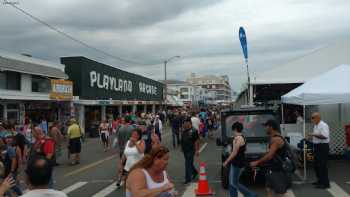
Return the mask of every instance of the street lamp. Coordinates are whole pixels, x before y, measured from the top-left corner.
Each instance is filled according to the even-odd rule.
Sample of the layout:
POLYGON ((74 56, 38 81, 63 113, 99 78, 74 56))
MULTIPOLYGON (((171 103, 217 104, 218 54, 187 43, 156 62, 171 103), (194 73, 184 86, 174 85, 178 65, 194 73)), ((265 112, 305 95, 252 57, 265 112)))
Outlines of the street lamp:
POLYGON ((164 82, 165 86, 164 99, 164 103, 166 103, 167 91, 167 63, 176 58, 180 58, 180 56, 174 56, 172 57, 171 57, 164 61, 164 82))

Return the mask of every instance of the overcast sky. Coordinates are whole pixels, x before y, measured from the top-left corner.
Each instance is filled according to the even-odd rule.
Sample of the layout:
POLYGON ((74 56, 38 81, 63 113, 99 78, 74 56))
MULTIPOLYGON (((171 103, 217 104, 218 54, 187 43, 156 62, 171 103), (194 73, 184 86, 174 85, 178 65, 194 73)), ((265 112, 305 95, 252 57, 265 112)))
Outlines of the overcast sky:
POLYGON ((57 62, 61 56, 74 56, 81 55, 132 72, 144 75, 156 79, 164 79, 163 65, 159 63, 172 56, 179 55, 182 59, 177 59, 168 64, 168 79, 184 79, 192 72, 199 74, 229 74, 231 85, 238 92, 246 79, 246 74, 238 36, 238 30, 240 26, 244 26, 247 32, 250 67, 253 75, 264 70, 273 68, 335 41, 349 38, 350 26, 350 0, 213 0, 75 0, 18 0, 18 6, 24 10, 90 45, 114 55, 148 65, 137 65, 118 61, 74 42, 40 24, 8 5, 0 4, 0 49, 15 53, 29 53, 35 57, 57 62))

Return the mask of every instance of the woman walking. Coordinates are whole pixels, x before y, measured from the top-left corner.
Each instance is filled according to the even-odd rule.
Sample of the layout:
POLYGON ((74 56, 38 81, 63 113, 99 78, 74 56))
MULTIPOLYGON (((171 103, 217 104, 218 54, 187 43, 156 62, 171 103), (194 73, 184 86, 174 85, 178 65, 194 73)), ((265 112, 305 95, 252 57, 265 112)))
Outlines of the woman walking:
POLYGON ((166 169, 168 164, 169 158, 169 150, 163 146, 160 146, 151 150, 150 154, 145 155, 145 157, 133 166, 127 179, 126 184, 126 197, 136 197, 157 196, 161 196, 172 197, 177 195, 174 189, 174 185, 169 179, 166 169))
POLYGON ((102 120, 102 121, 99 127, 99 131, 100 137, 104 147, 104 152, 106 152, 109 147, 109 125, 106 120, 102 120))
POLYGON ((130 138, 127 142, 125 148, 124 153, 121 160, 119 170, 119 176, 118 174, 119 179, 117 182, 117 187, 120 187, 125 178, 128 174, 128 173, 132 166, 144 157, 145 147, 145 143, 143 139, 142 141, 142 131, 139 129, 134 129, 131 134, 130 138))
POLYGON ((224 163, 223 166, 226 167, 230 167, 229 184, 229 189, 230 197, 238 197, 238 190, 246 197, 255 197, 258 195, 257 194, 251 191, 243 185, 239 183, 239 181, 240 177, 245 165, 245 160, 246 142, 245 138, 242 133, 243 129, 243 125, 239 122, 235 122, 232 126, 232 130, 234 131, 234 135, 235 135, 233 140, 232 151, 230 155, 224 163))

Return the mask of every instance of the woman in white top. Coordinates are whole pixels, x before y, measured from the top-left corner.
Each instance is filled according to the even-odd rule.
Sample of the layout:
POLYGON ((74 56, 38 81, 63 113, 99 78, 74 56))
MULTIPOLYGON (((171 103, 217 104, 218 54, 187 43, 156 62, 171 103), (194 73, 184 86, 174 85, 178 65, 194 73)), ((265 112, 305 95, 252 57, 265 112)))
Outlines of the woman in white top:
POLYGON ((100 137, 104 147, 104 151, 106 152, 109 146, 109 126, 106 120, 102 120, 102 122, 99 127, 99 131, 100 137))
POLYGON ((142 141, 142 131, 139 129, 134 129, 131 134, 131 138, 127 141, 121 161, 119 169, 124 169, 121 171, 119 171, 119 180, 117 183, 117 187, 120 187, 123 177, 127 175, 131 167, 139 161, 144 157, 145 147, 145 143, 143 139, 142 141), (121 166, 125 165, 124 166, 124 167, 121 166))
POLYGON ((174 190, 174 184, 170 181, 166 172, 166 168, 168 164, 169 158, 169 150, 163 146, 160 146, 152 149, 150 153, 145 155, 143 159, 141 160, 130 169, 130 172, 126 182, 126 197, 169 197, 176 196, 176 192, 174 190))

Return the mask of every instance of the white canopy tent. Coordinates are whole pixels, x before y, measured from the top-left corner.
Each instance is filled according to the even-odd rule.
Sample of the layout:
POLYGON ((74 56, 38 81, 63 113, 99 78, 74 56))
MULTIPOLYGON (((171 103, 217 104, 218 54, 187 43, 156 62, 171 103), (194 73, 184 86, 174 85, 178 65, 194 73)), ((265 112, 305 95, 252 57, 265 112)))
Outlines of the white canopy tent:
POLYGON ((298 58, 281 65, 277 65, 273 69, 262 72, 256 73, 256 75, 252 77, 252 85, 271 84, 277 84, 300 83, 304 83, 342 64, 350 64, 350 39, 347 39, 334 42, 319 48, 308 53, 298 58))
MULTIPOLYGON (((303 133, 304 137, 306 136, 305 125, 305 106, 312 105, 338 104, 346 103, 350 103, 350 65, 341 65, 323 74, 308 81, 302 85, 286 94, 282 96, 281 100, 282 102, 282 113, 283 111, 283 103, 289 104, 302 105, 304 110, 304 120, 303 133)), ((304 179, 306 179, 306 152, 304 149, 304 179)), ((306 147, 304 143, 304 148, 306 147)))
POLYGON ((314 78, 295 89, 286 94, 282 96, 282 103, 285 103, 299 105, 316 105, 331 104, 350 103, 350 65, 341 65, 319 76, 314 78))

